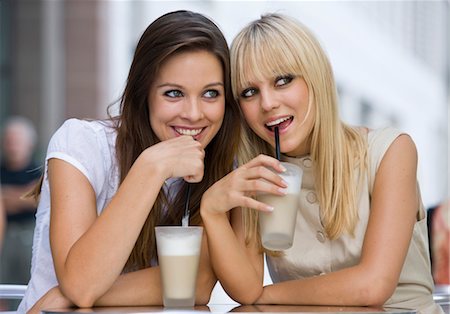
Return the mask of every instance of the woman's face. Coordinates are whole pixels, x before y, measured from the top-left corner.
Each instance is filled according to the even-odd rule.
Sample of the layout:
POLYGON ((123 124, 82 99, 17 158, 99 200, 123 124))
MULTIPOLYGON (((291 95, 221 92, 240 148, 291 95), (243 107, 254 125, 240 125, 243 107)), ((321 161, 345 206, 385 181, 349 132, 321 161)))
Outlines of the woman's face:
POLYGON ((288 74, 283 76, 275 77, 253 82, 239 92, 239 103, 245 118, 252 130, 261 138, 273 146, 275 146, 274 132, 276 125, 279 129, 280 141, 280 151, 290 156, 302 156, 310 153, 310 135, 312 131, 314 123, 315 111, 314 107, 310 100, 309 92, 306 83, 303 78, 293 76, 288 74))
POLYGON ((150 123, 153 130, 161 141, 184 135, 192 136, 196 140, 206 147, 220 129, 223 120, 225 109, 225 97, 223 71, 220 61, 214 54, 206 51, 193 51, 176 54, 167 59, 161 66, 157 76, 149 91, 149 101, 150 123))

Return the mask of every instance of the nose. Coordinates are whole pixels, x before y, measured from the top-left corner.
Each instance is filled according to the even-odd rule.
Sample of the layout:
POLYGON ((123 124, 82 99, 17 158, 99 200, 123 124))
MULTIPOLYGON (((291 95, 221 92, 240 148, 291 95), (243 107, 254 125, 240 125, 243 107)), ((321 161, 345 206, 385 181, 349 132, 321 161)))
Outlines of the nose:
POLYGON ((204 116, 201 100, 199 100, 196 98, 186 98, 184 104, 183 109, 181 114, 182 118, 192 121, 196 121, 201 120, 204 116))
POLYGON ((260 104, 263 111, 270 111, 274 109, 279 107, 279 103, 276 96, 272 90, 268 89, 265 88, 260 90, 260 104))

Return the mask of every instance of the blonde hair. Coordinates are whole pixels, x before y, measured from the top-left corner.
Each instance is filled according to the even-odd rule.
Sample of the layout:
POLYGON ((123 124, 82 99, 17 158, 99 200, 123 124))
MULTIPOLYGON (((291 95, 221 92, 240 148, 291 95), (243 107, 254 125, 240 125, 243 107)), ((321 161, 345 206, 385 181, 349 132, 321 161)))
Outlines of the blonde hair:
MULTIPOLYGON (((315 186, 319 198, 321 220, 328 237, 334 240, 344 233, 353 235, 358 218, 358 189, 363 179, 362 175, 367 168, 366 153, 367 147, 366 138, 360 130, 349 126, 342 122, 339 117, 336 86, 330 62, 319 42, 307 28, 292 18, 279 14, 267 14, 246 26, 233 40, 231 48, 231 66, 233 95, 238 100, 240 92, 252 82, 289 74, 303 78, 309 90, 311 105, 315 106, 316 115, 312 132, 310 154, 316 175, 315 186)), ((273 148, 255 134, 244 121, 242 138, 238 154, 239 165, 245 163, 261 153, 272 155, 273 148)), ((247 241, 258 234, 256 210, 244 209, 244 224, 246 228, 246 237, 247 241)))

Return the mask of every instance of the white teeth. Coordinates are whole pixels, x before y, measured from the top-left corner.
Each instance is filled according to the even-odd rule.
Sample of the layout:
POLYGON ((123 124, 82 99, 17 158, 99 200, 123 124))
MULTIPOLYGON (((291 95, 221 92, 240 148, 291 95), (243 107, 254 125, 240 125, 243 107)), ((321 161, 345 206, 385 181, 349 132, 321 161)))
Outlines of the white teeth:
POLYGON ((198 135, 202 130, 203 129, 189 129, 175 128, 176 132, 183 135, 194 136, 198 135))
POLYGON ((286 118, 281 118, 267 123, 266 126, 270 127, 273 126, 277 125, 281 123, 290 119, 290 117, 284 117, 286 118))

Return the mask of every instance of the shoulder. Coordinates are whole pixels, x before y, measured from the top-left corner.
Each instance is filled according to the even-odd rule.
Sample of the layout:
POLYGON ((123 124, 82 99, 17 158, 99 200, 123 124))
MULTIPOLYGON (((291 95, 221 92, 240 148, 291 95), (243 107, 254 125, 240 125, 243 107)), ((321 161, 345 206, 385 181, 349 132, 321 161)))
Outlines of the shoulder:
POLYGON ((397 165, 401 163, 410 162, 412 165, 417 163, 417 154, 416 147, 410 135, 398 129, 391 127, 385 127, 387 128, 373 129, 368 130, 368 161, 370 170, 369 175, 370 185, 373 186, 375 175, 382 162, 385 164, 397 165))
POLYGON ((413 165, 417 163, 417 150, 414 142, 410 136, 405 133, 401 133, 393 139, 382 158, 383 162, 389 161, 399 165, 399 164, 405 166, 405 163, 410 163, 413 165))
POLYGON ((57 131, 55 134, 62 133, 67 133, 71 132, 75 133, 75 134, 79 132, 84 133, 92 133, 94 134, 104 132, 109 129, 113 129, 111 121, 95 120, 85 120, 74 118, 72 118, 65 121, 57 131))
POLYGON ((396 128, 392 127, 383 127, 385 128, 369 129, 368 130, 368 140, 369 144, 379 142, 391 142, 396 138, 401 135, 406 133, 396 128))
POLYGON ((46 161, 53 158, 63 160, 76 168, 87 177, 97 194, 101 192, 105 183, 111 182, 111 168, 114 166, 115 158, 114 146, 115 132, 112 122, 100 120, 90 120, 70 119, 65 121, 59 129, 55 133, 50 141, 47 152, 46 161))
POLYGON ((376 129, 372 129, 368 131, 368 142, 369 156, 379 161, 382 159, 388 150, 397 149, 405 149, 405 152, 409 151, 414 152, 416 148, 413 140, 410 135, 398 129, 391 127, 386 127, 384 128, 376 129))
POLYGON ((91 121, 76 119, 69 119, 55 132, 50 141, 48 146, 46 160, 53 158, 59 158, 77 165, 81 163, 87 165, 96 164, 96 168, 104 165, 109 166, 114 155, 115 131, 111 122, 96 120, 91 121))
POLYGON ((89 142, 92 144, 100 142, 106 143, 105 140, 115 132, 111 121, 93 120, 84 120, 73 118, 65 121, 53 135, 50 141, 50 147, 58 146, 73 145, 79 143, 84 143, 89 142))

